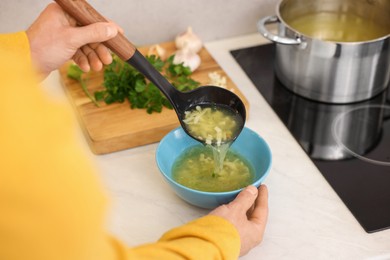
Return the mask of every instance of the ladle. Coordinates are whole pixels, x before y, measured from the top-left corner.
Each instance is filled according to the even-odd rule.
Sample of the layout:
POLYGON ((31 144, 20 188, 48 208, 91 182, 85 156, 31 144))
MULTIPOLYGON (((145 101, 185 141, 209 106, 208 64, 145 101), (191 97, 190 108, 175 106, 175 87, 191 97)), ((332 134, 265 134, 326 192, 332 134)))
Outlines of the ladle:
MULTIPOLYGON (((229 108, 242 117, 240 121, 237 130, 229 140, 225 140, 224 143, 234 141, 240 133, 244 125, 246 117, 246 112, 244 104, 239 97, 230 91, 220 87, 214 86, 203 86, 191 91, 185 92, 179 91, 158 71, 147 60, 123 34, 120 33, 115 37, 103 43, 120 58, 130 64, 160 89, 169 100, 176 112, 180 123, 184 130, 188 135, 202 143, 206 142, 188 132, 188 128, 183 121, 186 112, 199 105, 203 106, 208 105, 216 107, 220 107, 229 108)), ((81 25, 87 25, 98 22, 106 22, 108 21, 88 3, 84 0, 54 0, 81 25)))

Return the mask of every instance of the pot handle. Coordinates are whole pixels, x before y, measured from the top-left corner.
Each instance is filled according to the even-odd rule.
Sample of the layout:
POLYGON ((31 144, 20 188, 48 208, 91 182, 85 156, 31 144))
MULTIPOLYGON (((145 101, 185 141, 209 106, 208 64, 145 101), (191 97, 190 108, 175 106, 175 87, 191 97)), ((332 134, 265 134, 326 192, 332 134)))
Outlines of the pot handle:
POLYGON ((288 45, 298 45, 302 43, 302 40, 299 38, 295 39, 279 36, 272 33, 268 30, 267 31, 266 25, 276 23, 280 23, 279 18, 276 16, 266 16, 258 21, 257 26, 259 32, 267 39, 273 42, 288 45))

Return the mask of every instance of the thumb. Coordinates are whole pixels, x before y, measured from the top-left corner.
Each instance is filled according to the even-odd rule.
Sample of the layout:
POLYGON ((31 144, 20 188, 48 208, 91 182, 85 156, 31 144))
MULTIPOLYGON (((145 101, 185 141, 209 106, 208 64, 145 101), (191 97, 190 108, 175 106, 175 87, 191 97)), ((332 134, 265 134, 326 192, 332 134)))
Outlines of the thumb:
POLYGON ((118 28, 114 24, 110 23, 102 22, 94 23, 86 26, 78 27, 71 28, 72 42, 75 48, 79 48, 87 44, 92 43, 103 42, 108 40, 116 36, 118 32, 118 28))
POLYGON ((245 211, 252 207, 257 197, 258 193, 258 191, 256 187, 254 186, 249 186, 244 189, 244 190, 240 192, 237 196, 229 205, 231 207, 237 208, 245 211))

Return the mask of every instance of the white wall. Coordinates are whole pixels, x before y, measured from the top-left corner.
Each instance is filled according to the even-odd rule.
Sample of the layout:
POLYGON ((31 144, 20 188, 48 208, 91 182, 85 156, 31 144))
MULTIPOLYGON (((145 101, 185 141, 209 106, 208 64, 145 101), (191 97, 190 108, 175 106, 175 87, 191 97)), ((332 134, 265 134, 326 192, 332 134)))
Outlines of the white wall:
MULTIPOLYGON (((205 41, 209 41, 256 32, 256 23, 258 19, 266 15, 274 14, 278 0, 89 0, 89 3, 105 16, 119 24, 125 31, 126 36, 136 45, 143 45, 172 40, 175 35, 185 30, 187 26, 192 26, 194 31, 205 41)), ((26 29, 29 25, 46 5, 52 1, 48 0, 0 0, 0 33, 17 31, 26 29)))

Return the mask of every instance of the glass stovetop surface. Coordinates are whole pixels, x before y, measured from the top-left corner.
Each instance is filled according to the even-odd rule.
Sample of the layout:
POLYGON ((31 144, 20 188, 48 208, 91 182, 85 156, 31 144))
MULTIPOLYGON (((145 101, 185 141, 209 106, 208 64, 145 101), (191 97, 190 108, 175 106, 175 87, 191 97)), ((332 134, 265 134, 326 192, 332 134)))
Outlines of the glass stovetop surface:
POLYGON ((348 104, 330 104, 313 101, 296 95, 291 92, 279 82, 274 73, 274 66, 275 44, 269 44, 231 51, 231 53, 241 67, 302 147, 331 186, 358 221, 367 233, 374 232, 390 228, 390 91, 385 91, 369 100, 361 102, 348 104))

